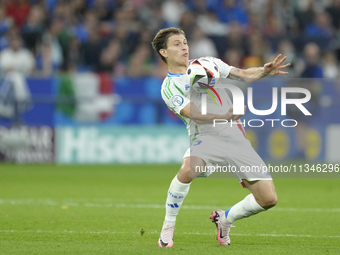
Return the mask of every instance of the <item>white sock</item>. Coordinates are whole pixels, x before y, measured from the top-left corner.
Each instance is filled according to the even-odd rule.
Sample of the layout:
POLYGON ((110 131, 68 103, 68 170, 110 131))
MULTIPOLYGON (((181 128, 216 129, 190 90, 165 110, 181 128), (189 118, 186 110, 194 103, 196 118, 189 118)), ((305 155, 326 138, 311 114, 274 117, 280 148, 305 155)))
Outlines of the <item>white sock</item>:
POLYGON ((166 211, 165 220, 166 221, 174 224, 176 220, 176 217, 182 204, 184 199, 187 195, 189 191, 190 185, 190 183, 181 183, 177 178, 177 174, 172 181, 169 188, 165 207, 166 207, 166 211))
POLYGON ((265 210, 257 203, 253 195, 254 194, 250 194, 247 196, 241 201, 233 206, 224 213, 221 219, 222 222, 226 224, 230 224, 239 219, 245 218, 256 214, 260 212, 265 210))

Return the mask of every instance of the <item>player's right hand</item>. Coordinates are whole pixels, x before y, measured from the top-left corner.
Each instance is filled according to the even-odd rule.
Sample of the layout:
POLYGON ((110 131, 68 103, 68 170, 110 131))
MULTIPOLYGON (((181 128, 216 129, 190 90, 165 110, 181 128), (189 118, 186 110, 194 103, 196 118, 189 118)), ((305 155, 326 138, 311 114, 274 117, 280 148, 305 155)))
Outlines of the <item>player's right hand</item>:
MULTIPOLYGON (((234 115, 233 112, 233 108, 230 108, 228 112, 227 111, 225 119, 229 121, 237 120, 241 118, 244 114, 234 115)), ((247 106, 244 105, 244 113, 246 112, 247 106)))

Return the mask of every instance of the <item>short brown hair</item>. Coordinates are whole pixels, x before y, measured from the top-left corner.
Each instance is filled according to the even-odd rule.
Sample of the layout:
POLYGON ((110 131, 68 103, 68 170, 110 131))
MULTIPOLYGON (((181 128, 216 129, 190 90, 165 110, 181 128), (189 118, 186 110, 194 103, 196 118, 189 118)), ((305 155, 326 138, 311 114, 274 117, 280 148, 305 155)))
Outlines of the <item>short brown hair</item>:
POLYGON ((166 59, 160 54, 159 50, 162 49, 166 49, 167 47, 167 43, 168 39, 170 36, 175 34, 178 35, 182 34, 184 37, 185 35, 184 31, 179 28, 171 27, 169 28, 161 29, 156 35, 151 43, 154 50, 158 53, 162 60, 166 63, 166 59))

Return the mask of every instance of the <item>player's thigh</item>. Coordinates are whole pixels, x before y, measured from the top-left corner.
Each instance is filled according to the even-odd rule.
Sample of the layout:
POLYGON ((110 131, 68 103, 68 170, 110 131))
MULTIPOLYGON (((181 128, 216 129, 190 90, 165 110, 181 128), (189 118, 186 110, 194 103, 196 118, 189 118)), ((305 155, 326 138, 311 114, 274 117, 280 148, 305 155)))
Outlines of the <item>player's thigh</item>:
POLYGON ((233 173, 241 183, 242 180, 246 180, 249 182, 261 180, 272 180, 270 173, 267 169, 265 162, 261 158, 253 148, 250 143, 247 139, 241 136, 231 138, 229 144, 229 148, 228 152, 227 159, 229 163, 237 168, 237 171, 233 173))
POLYGON ((254 196, 258 204, 260 204, 264 209, 268 209, 276 205, 277 201, 277 197, 274 184, 272 180, 265 180, 249 181, 244 179, 243 181, 246 186, 254 196))
POLYGON ((201 158, 196 156, 188 156, 183 158, 182 165, 177 175, 178 180, 183 183, 189 183, 199 175, 203 172, 202 171, 206 165, 205 161, 201 158))
POLYGON ((211 161, 214 157, 214 156, 218 151, 213 137, 208 136, 204 136, 196 140, 186 152, 183 157, 182 165, 180 170, 177 176, 180 181, 187 183, 191 181, 201 174, 203 173, 208 174, 206 170, 206 166, 211 166, 211 161))

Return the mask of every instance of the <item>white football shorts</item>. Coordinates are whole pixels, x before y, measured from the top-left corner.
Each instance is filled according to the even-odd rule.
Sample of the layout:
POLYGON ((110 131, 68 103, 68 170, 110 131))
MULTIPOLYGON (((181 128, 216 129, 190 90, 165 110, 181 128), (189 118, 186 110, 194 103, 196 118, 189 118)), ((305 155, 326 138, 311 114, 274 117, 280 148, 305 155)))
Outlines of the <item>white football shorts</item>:
POLYGON ((226 136, 215 136, 205 135, 198 138, 184 154, 183 158, 190 156, 197 156, 205 161, 207 168, 206 172, 207 176, 215 172, 223 172, 227 171, 232 173, 243 186, 242 179, 250 181, 261 180, 272 180, 270 173, 267 169, 266 165, 251 145, 250 141, 241 134, 240 135, 226 136))

